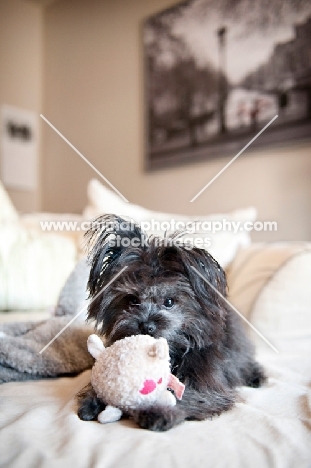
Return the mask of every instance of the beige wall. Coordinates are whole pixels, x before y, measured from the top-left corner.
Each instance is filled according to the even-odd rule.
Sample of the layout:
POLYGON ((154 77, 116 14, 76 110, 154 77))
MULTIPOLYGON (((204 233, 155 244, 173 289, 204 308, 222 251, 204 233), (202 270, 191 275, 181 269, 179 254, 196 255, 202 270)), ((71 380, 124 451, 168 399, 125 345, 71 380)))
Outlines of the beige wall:
MULTIPOLYGON (((21 0, 0 0, 0 104, 8 104, 40 113, 41 107, 42 81, 43 19, 42 6, 21 0)), ((35 192, 12 190, 8 190, 14 204, 18 210, 26 212, 37 210, 40 206, 40 184, 35 192)))
MULTIPOLYGON (((230 210, 251 205, 257 206, 261 220, 278 220, 279 228, 278 234, 255 235, 255 239, 311 239, 311 146, 307 145, 256 153, 246 152, 193 203, 188 202, 231 158, 227 158, 146 174, 143 169, 143 73, 141 27, 144 18, 174 3, 167 0, 61 0, 45 8, 45 23, 44 112, 49 120, 131 201, 153 209, 190 214, 200 214, 230 210)), ((88 180, 96 174, 49 128, 44 125, 43 194, 43 206, 45 210, 81 212, 86 203, 86 188, 88 180)))

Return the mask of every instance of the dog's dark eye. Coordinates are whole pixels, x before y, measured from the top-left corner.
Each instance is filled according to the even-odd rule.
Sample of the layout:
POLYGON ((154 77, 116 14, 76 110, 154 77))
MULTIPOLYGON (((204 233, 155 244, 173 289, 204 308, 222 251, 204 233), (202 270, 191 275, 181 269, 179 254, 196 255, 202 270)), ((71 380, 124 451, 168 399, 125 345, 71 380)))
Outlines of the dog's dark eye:
POLYGON ((168 308, 168 309, 173 307, 174 303, 174 299, 172 298, 166 298, 163 303, 164 307, 168 308))
POLYGON ((128 304, 131 306, 136 306, 140 304, 140 301, 138 297, 134 295, 129 295, 128 298, 128 304))

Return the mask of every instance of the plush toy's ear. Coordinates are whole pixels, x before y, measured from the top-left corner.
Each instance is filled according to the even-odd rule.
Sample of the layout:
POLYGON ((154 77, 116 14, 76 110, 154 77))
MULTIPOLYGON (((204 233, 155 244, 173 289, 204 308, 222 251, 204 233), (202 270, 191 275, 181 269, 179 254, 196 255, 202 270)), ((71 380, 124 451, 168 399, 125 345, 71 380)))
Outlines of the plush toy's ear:
POLYGON ((166 340, 167 339, 160 337, 162 338, 157 339, 156 343, 153 344, 150 348, 148 352, 148 355, 152 357, 157 357, 160 359, 165 359, 168 355, 168 344, 166 340))
POLYGON ((103 343, 99 336, 93 334, 88 337, 87 344, 88 350, 92 356, 96 359, 98 359, 99 356, 105 348, 103 343))

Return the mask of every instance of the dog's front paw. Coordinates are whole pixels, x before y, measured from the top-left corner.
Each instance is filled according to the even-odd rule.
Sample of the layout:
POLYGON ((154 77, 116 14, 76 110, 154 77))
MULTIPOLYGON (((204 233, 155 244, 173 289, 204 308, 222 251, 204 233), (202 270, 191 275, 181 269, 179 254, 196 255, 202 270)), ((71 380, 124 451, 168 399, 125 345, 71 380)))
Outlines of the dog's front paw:
POLYGON ((185 416, 184 412, 180 409, 175 407, 153 407, 149 408, 136 411, 132 415, 134 420, 141 428, 160 432, 167 431, 181 422, 185 420, 185 416))
POLYGON ((88 399, 80 403, 78 410, 78 416, 80 419, 85 421, 89 421, 97 419, 98 415, 105 409, 105 405, 98 401, 94 399, 88 399))
POLYGON ((247 386, 255 388, 258 388, 262 386, 265 382, 267 378, 263 369, 261 365, 256 362, 255 362, 251 370, 251 372, 247 380, 247 386))
POLYGON ((77 396, 78 404, 78 417, 82 420, 89 421, 97 419, 99 413, 103 411, 106 407, 105 403, 99 400, 92 387, 88 385, 79 392, 77 396))

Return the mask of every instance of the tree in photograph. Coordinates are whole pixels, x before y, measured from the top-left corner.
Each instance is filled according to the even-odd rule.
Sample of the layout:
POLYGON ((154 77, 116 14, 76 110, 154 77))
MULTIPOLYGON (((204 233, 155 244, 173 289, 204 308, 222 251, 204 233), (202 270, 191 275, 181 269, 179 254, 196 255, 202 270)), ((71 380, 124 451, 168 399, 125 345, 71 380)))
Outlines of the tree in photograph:
MULTIPOLYGON (((218 79, 217 73, 211 65, 199 66, 191 54, 182 38, 173 33, 172 24, 172 18, 159 16, 149 21, 145 33, 145 43, 147 47, 148 87, 149 100, 148 105, 149 129, 149 140, 153 145, 158 139, 166 141, 177 135, 187 132, 192 146, 197 145, 197 130, 214 116, 217 105, 218 79)), ((222 82, 227 86, 226 76, 221 75, 222 82)))

